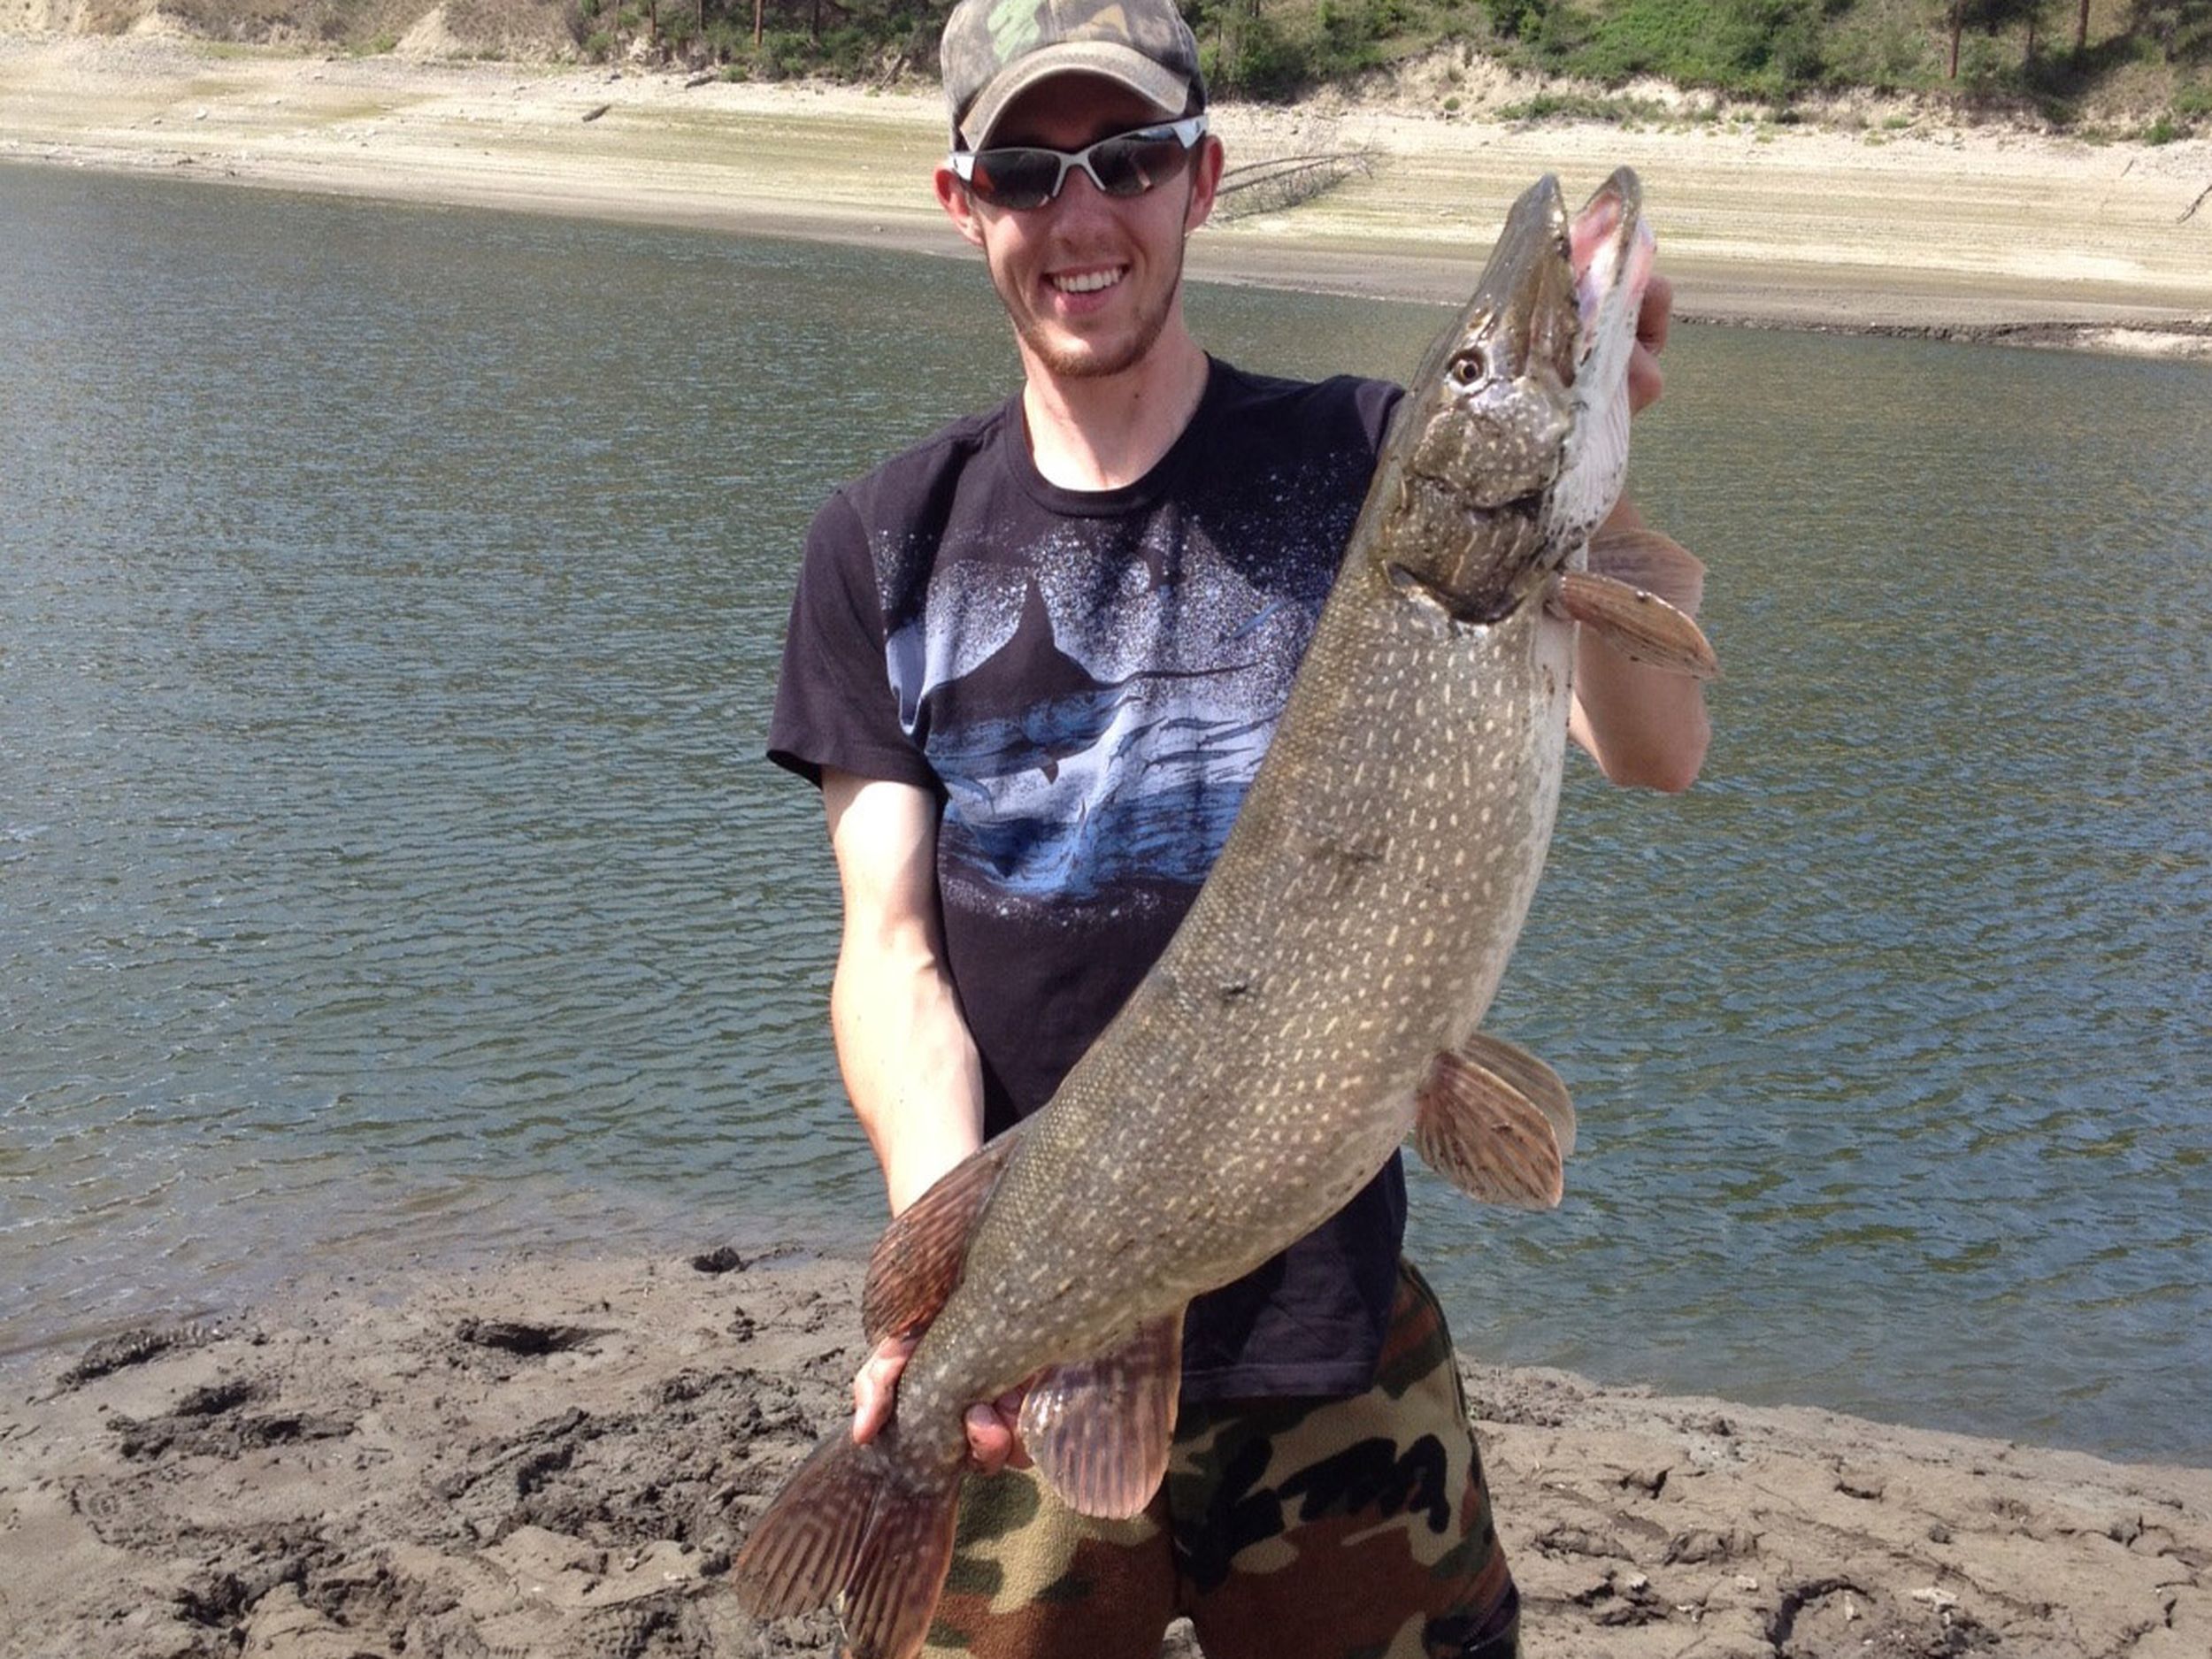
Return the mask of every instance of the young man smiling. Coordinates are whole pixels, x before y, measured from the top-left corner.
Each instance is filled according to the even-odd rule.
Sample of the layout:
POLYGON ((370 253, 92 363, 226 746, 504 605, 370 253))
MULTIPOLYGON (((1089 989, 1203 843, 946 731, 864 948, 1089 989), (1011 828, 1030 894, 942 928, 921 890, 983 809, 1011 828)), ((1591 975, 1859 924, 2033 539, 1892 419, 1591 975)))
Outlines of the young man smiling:
MULTIPOLYGON (((821 786, 845 908, 831 1020, 846 1087, 880 1163, 895 1214, 991 1135, 1041 1106, 1164 947, 1215 856, 1256 766, 1359 508, 1397 389, 1373 380, 1289 383, 1210 359, 1182 315, 1183 247, 1210 212, 1223 170, 1190 32, 1169 0, 962 0, 942 39, 954 150, 934 176, 940 204, 983 258, 1014 329, 1025 375, 1018 396, 948 428, 837 493, 810 531, 778 690, 771 755, 821 786)), ((1210 1659, 1516 1654, 1518 1601, 1497 1541, 1441 1311, 1401 1253, 1404 1176, 1395 1160, 1333 1220, 1256 1273, 1194 1303, 1185 1321, 1183 1396, 1169 1479, 1144 1517, 1112 1524, 1071 1514, 1023 1467, 1012 1397, 972 1407, 958 1543, 929 1650, 1010 1658, 1151 1659, 1168 1619, 1188 1612, 1210 1659)), ((1639 667, 1586 639, 1571 730, 1615 780, 1679 789, 1702 763, 1707 726, 1695 683, 1639 667)), ((911 1341, 888 1340, 856 1379, 856 1438, 879 1431, 911 1341)), ((1646 319, 1652 345, 1664 338, 1666 289, 1655 280, 1646 319)), ((1656 367, 1640 352, 1632 401, 1657 396, 1656 367)))

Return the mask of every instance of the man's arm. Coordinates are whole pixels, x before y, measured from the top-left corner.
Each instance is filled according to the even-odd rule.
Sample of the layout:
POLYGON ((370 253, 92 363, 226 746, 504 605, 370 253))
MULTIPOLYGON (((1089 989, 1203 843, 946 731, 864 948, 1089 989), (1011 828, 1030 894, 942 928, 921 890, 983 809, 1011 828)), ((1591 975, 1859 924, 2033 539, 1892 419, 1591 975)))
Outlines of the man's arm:
MULTIPOLYGON (((1591 754, 1609 781, 1673 793, 1690 787, 1702 765, 1711 733, 1700 680, 1632 661, 1587 629, 1578 630, 1574 693, 1570 715, 1570 734, 1591 754)), ((1701 570, 1683 572, 1684 587, 1658 595, 1694 616, 1701 595, 1701 570)), ((1633 505, 1624 498, 1606 523, 1610 529, 1641 528, 1644 521, 1633 505)))
POLYGON ((882 1169, 891 1212, 897 1215, 982 1142, 984 1113, 979 1063, 945 970, 935 871, 936 802, 919 787, 825 770, 821 786, 843 897, 843 929, 831 999, 832 1033, 846 1089, 882 1169))
MULTIPOLYGON (((1711 734, 1700 681, 1632 662, 1585 629, 1578 639, 1569 733, 1594 757, 1609 780, 1673 793, 1688 788, 1701 770, 1711 734)), ((1663 377, 1657 359, 1671 330, 1671 284, 1655 272, 1647 287, 1638 319, 1638 340, 1630 362, 1628 394, 1632 413, 1640 413, 1663 396, 1663 377)), ((1694 565, 1678 573, 1679 584, 1657 595, 1694 617, 1701 597, 1701 568, 1694 565)), ((1641 529, 1645 520, 1624 497, 1606 521, 1607 529, 1641 529)))
MULTIPOLYGON (((984 1109, 979 1059, 945 970, 935 863, 938 805, 927 791, 911 786, 824 769, 822 790, 843 896, 843 926, 831 1000, 833 1038, 847 1091, 882 1168, 891 1211, 898 1214, 983 1142, 984 1109)), ((916 1341, 896 1334, 879 1343, 855 1379, 855 1440, 871 1440, 890 1417, 898 1378, 916 1341)), ((1014 1440, 1018 1392, 993 1405, 972 1405, 966 1413, 972 1454, 982 1472, 995 1472, 1010 1458, 1026 1463, 1014 1440)))

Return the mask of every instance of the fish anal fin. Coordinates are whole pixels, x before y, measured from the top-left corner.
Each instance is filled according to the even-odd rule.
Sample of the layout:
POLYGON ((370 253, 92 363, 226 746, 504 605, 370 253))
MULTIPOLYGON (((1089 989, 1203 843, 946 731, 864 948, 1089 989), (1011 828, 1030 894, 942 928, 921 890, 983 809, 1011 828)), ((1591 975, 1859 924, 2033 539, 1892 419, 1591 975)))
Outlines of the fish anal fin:
POLYGON ((1477 1200, 1524 1209, 1553 1209, 1563 1197, 1563 1161, 1574 1144, 1574 1110, 1563 1083, 1544 1062, 1508 1042, 1478 1033, 1456 1048, 1436 1056, 1417 1094, 1414 1141, 1430 1166, 1477 1200))
POLYGON ((844 1594, 842 1617, 851 1653, 864 1659, 910 1659, 921 1647, 949 1567, 960 1476, 956 1464, 936 1481, 919 1477, 895 1457, 895 1423, 866 1445, 855 1444, 842 1429, 824 1439, 754 1524, 732 1567, 733 1587, 739 1603, 758 1619, 810 1613, 844 1594))
POLYGON ((970 1234, 1021 1136, 1025 1125, 1016 1124, 954 1167, 890 1223, 872 1251, 862 1297, 863 1328, 871 1348, 891 1334, 912 1334, 929 1325, 961 1280, 970 1234))
POLYGON ((1569 618, 1594 631, 1611 646, 1632 660, 1701 680, 1718 677, 1718 658, 1694 619, 1657 595, 1605 575, 1571 571, 1560 578, 1558 609, 1569 618))
POLYGON ((1147 1323, 1122 1345, 1094 1359, 1051 1367, 1033 1381, 1021 1409, 1019 1428, 1024 1445, 1045 1480, 1071 1509, 1102 1518, 1128 1518, 1143 1511, 1165 1476, 1180 1386, 1182 1311, 1147 1323))
POLYGON ((1703 562, 1671 537, 1646 526, 1601 528, 1590 538, 1586 561, 1590 573, 1608 577, 1663 599, 1684 612, 1694 616, 1701 603, 1705 568, 1703 562))

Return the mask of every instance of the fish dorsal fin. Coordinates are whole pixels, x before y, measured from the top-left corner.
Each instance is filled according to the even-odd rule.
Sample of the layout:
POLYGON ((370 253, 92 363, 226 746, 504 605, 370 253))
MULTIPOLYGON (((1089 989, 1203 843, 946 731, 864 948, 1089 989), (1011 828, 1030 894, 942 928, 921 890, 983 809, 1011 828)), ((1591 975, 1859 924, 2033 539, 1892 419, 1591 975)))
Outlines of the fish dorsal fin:
POLYGON ((1146 1324, 1129 1340, 1098 1358, 1052 1367, 1032 1382, 1018 1417, 1022 1442, 1043 1478, 1069 1507, 1079 1513, 1104 1518, 1128 1518, 1142 1511, 1164 1479, 1180 1391, 1182 1310, 1146 1324))
POLYGON ((1025 1120, 994 1138, 943 1176, 888 1225, 872 1252, 863 1293, 862 1313, 866 1340, 872 1347, 889 1335, 918 1333, 933 1320, 962 1279, 968 1242, 975 1224, 1025 1129, 1025 1120))
POLYGON ((1702 680, 1717 677, 1717 657, 1697 624, 1684 612, 1655 595, 1610 578, 1585 572, 1569 572, 1560 578, 1559 609, 1571 619, 1597 632, 1611 646, 1632 660, 1702 680))
POLYGON ((1525 1209, 1553 1209, 1563 1196, 1563 1162, 1575 1141, 1575 1113, 1564 1086, 1546 1063, 1511 1044, 1478 1032, 1455 1049, 1437 1055, 1417 1095, 1414 1138, 1417 1149, 1432 1168, 1477 1200, 1525 1209))

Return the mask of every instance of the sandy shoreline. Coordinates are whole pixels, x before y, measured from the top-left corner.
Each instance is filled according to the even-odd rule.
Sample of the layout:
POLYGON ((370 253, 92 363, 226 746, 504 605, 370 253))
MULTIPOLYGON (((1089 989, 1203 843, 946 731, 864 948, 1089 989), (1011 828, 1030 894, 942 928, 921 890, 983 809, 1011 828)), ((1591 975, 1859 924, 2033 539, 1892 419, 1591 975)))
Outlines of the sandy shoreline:
MULTIPOLYGON (((828 1655, 833 1638, 823 1617, 755 1628, 723 1588, 728 1555, 778 1478, 840 1414, 857 1344, 853 1267, 792 1256, 750 1263, 524 1256, 473 1272, 424 1270, 308 1284, 223 1325, 161 1329, 11 1371, 0 1404, 0 1656, 246 1655, 278 1659, 355 1659, 358 1655, 828 1655)), ((1532 1656, 1999 1655, 2198 1659, 2212 1647, 2212 1471, 2124 1465, 1983 1440, 1884 1427, 1823 1411, 1754 1408, 1597 1386, 1560 1372, 1466 1368, 1503 1529, 1525 1597, 1532 1656)))
MULTIPOLYGON (((1373 171, 1302 207, 1210 227, 1193 244, 1192 272, 1206 279, 1446 301, 1461 298, 1506 202, 1540 171, 1555 170, 1578 191, 1624 160, 1642 171, 1682 316, 1703 321, 1943 334, 2212 358, 2212 140, 2148 148, 1920 125, 1896 133, 1735 126, 1634 132, 1587 123, 1523 127, 1377 106, 1223 107, 1217 119, 1234 161, 1321 150, 1366 154, 1373 171)), ((930 199, 926 177, 941 142, 935 94, 703 82, 669 73, 242 52, 158 38, 0 37, 0 158, 301 189, 850 241, 943 254, 963 252, 930 199)))

